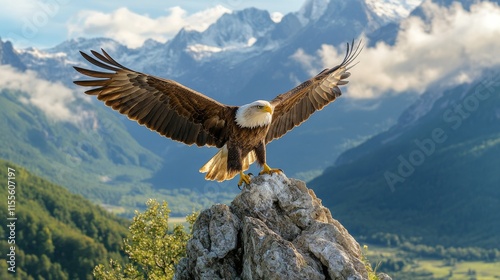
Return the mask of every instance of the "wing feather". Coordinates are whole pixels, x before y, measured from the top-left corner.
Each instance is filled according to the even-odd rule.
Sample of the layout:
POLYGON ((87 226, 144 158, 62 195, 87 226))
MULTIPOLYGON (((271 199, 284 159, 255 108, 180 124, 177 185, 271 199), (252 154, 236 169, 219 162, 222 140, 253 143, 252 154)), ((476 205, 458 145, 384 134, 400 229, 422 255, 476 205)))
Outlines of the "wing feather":
POLYGON ((346 79, 351 75, 347 71, 353 67, 352 63, 362 50, 361 41, 354 48, 354 40, 351 45, 347 44, 347 50, 343 61, 338 65, 332 68, 323 70, 317 75, 309 80, 304 82, 291 90, 274 98, 271 102, 274 108, 273 119, 266 138, 266 143, 281 137, 290 130, 299 125, 310 117, 315 111, 320 110, 342 94, 338 86, 347 84, 346 79))
MULTIPOLYGON (((112 71, 117 71, 120 69, 109 65, 95 59, 89 55, 81 51, 80 52, 80 53, 86 60, 99 67, 112 71)), ((79 70, 77 69, 76 69, 77 71, 79 70)))
POLYGON ((75 84, 86 87, 96 87, 86 91, 85 94, 94 95, 108 106, 162 135, 189 145, 194 144, 201 146, 213 146, 222 147, 227 140, 228 134, 225 121, 220 121, 230 116, 237 107, 224 105, 174 81, 160 78, 132 70, 121 65, 102 49, 102 54, 92 50, 90 55, 80 51, 83 57, 91 63, 110 72, 100 71, 74 67, 77 72, 95 79, 74 82, 75 84))
POLYGON ((160 103, 156 103, 151 110, 151 111, 149 114, 150 116, 147 122, 146 120, 145 122, 150 123, 153 127, 157 127, 158 128, 160 123, 159 123, 161 119, 161 109, 163 106, 164 105, 160 103))

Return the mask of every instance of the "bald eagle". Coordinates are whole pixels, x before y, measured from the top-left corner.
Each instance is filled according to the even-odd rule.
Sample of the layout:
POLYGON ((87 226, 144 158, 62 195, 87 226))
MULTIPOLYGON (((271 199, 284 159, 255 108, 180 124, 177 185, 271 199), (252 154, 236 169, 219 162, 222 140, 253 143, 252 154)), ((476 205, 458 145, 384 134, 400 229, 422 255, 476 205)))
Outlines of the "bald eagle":
POLYGON ((74 67, 81 74, 98 79, 73 81, 77 85, 96 88, 85 91, 86 94, 95 95, 108 106, 164 136, 188 145, 207 146, 214 146, 220 149, 199 171, 206 174, 205 179, 221 181, 231 179, 240 174, 239 187, 244 183, 249 184, 251 179, 250 175, 244 173, 254 161, 264 168, 260 174, 271 174, 282 170, 270 168, 266 162, 266 145, 273 140, 281 137, 290 130, 307 120, 311 114, 332 102, 342 94, 338 86, 348 83, 344 80, 350 76, 349 69, 353 67, 352 63, 362 49, 359 44, 354 49, 354 41, 347 49, 344 60, 338 65, 329 69, 325 69, 309 80, 269 101, 260 100, 241 106, 227 106, 173 80, 164 79, 132 70, 118 63, 101 48, 102 53, 91 50, 93 57, 83 52, 79 52, 88 62, 112 72, 104 72, 74 67))

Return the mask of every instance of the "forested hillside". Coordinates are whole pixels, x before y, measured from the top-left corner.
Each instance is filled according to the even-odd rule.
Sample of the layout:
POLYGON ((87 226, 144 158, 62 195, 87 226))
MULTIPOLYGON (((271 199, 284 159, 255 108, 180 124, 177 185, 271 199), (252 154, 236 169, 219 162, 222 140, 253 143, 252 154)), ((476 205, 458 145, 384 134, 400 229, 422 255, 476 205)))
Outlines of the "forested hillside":
POLYGON ((124 262, 124 258, 120 253, 122 241, 127 231, 127 221, 119 218, 94 205, 79 195, 72 194, 67 190, 48 181, 35 176, 24 169, 0 159, 0 195, 3 207, 0 207, 0 217, 17 217, 17 221, 4 219, 4 223, 12 223, 16 227, 9 228, 5 226, 0 227, 0 249, 3 259, 0 264, 0 279, 91 279, 92 268, 99 263, 106 263, 111 258, 124 262), (15 274, 8 271, 9 264, 4 259, 12 257, 7 255, 12 253, 11 246, 15 246, 15 274), (11 207, 7 207, 8 200, 11 207))
MULTIPOLYGON (((327 169, 324 174, 311 182, 316 192, 350 231, 358 235, 370 235, 381 232, 414 238, 429 245, 458 246, 476 246, 490 249, 500 247, 500 173, 500 86, 497 72, 485 72, 482 82, 462 85, 444 92, 427 113, 417 120, 408 122, 401 118, 399 124, 367 141, 358 147, 343 154, 335 167, 327 169)), ((408 111, 416 111, 417 107, 408 111)))

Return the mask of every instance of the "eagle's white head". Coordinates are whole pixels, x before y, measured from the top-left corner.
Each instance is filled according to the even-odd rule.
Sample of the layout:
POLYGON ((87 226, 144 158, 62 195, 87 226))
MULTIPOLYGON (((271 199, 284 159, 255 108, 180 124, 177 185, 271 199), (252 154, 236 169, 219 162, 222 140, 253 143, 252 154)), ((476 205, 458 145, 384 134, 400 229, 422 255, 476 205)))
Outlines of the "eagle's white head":
POLYGON ((258 127, 265 126, 270 124, 272 120, 272 116, 274 108, 268 101, 260 100, 239 107, 236 113, 236 122, 240 127, 249 128, 253 128, 258 127))

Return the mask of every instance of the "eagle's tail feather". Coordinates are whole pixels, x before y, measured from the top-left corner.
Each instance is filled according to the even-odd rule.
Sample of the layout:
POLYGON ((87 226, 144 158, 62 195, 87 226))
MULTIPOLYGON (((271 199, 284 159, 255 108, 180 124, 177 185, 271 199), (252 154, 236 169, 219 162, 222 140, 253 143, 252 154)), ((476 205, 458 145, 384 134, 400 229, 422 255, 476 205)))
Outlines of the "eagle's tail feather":
MULTIPOLYGON (((220 182, 234 178, 238 173, 238 171, 229 171, 227 167, 227 161, 228 151, 226 146, 224 146, 202 167, 198 170, 203 173, 207 173, 204 179, 211 180, 216 180, 220 182)), ((251 151, 246 157, 242 159, 242 171, 246 171, 252 163, 256 160, 256 156, 254 151, 251 151)))

